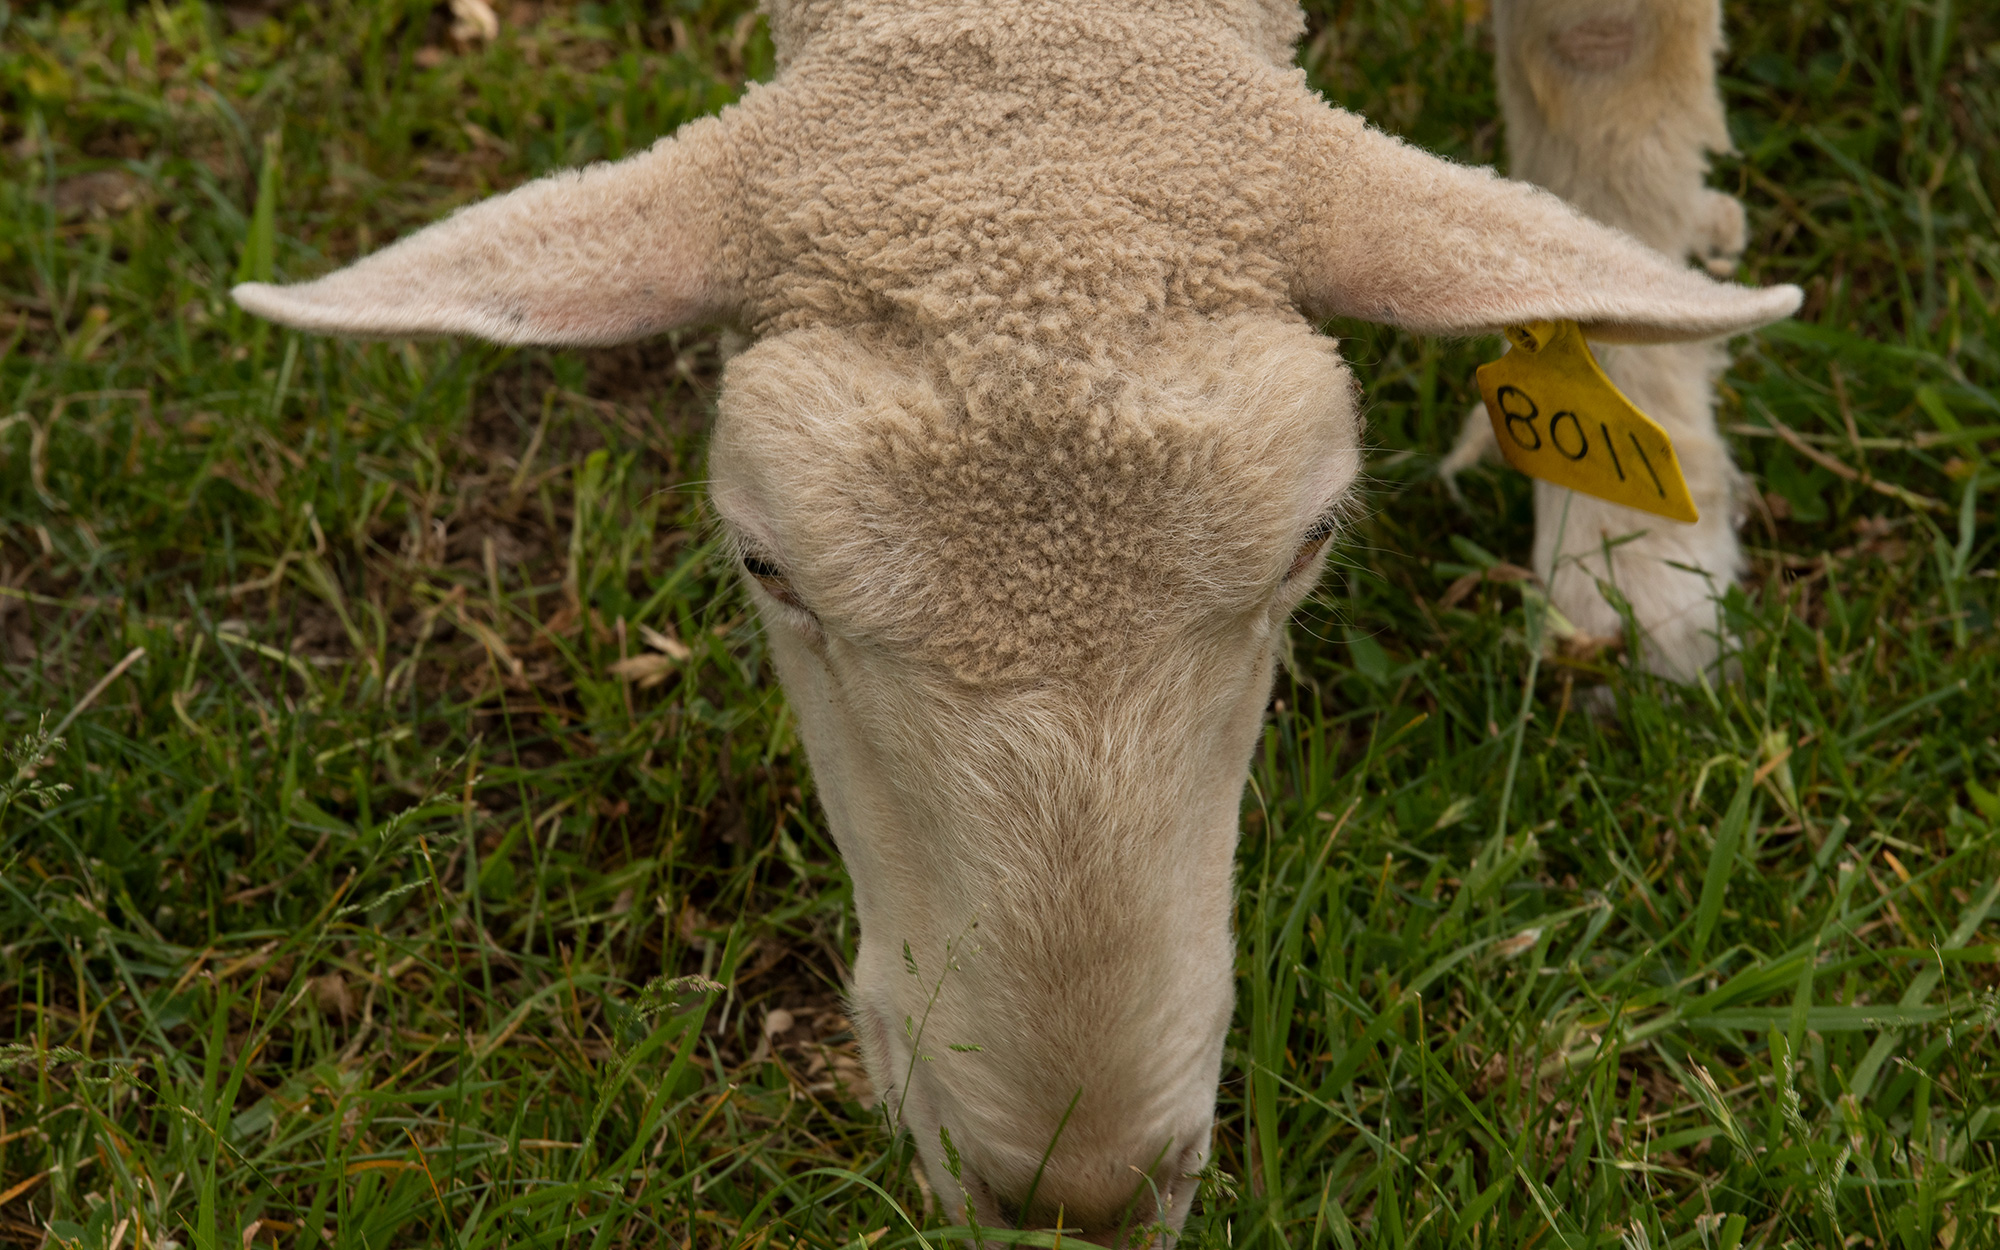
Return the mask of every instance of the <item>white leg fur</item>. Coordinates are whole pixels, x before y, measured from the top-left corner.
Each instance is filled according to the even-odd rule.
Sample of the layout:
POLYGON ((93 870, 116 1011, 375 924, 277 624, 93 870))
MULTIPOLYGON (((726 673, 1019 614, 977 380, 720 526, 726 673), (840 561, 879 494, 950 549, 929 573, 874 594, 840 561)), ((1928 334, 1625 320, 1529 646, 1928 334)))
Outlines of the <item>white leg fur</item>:
POLYGON ((1716 662, 1721 634, 1716 599, 1740 575, 1742 562, 1736 536, 1740 479, 1714 426, 1711 382, 1726 361, 1718 344, 1699 343, 1640 347, 1597 347, 1603 366, 1632 400, 1670 432, 1701 520, 1689 526, 1537 481, 1535 487, 1537 525, 1533 566, 1548 587, 1552 603, 1582 632, 1601 637, 1621 634, 1622 619, 1600 588, 1600 582, 1613 586, 1628 601, 1642 634, 1643 662, 1652 672, 1687 682, 1716 662))
MULTIPOLYGON (((1513 176, 1541 184, 1595 217, 1673 256, 1688 258, 1719 274, 1730 272, 1744 245, 1744 211, 1734 198, 1704 186, 1708 154, 1730 150, 1713 64, 1723 44, 1718 0, 1497 0, 1495 7, 1498 81, 1513 176)), ((1735 531, 1740 518, 1741 480, 1715 427, 1713 381, 1726 362, 1720 342, 1595 348, 1610 378, 1672 435, 1702 521, 1692 526, 1669 521, 1537 482, 1535 564, 1557 608, 1584 632, 1619 634, 1622 620, 1598 586, 1608 582, 1629 601, 1642 636, 1641 663, 1656 673, 1686 682, 1714 664, 1721 644, 1714 598, 1734 581, 1743 566, 1735 531)), ((1454 474, 1494 449, 1484 407, 1476 408, 1441 473, 1454 474)))

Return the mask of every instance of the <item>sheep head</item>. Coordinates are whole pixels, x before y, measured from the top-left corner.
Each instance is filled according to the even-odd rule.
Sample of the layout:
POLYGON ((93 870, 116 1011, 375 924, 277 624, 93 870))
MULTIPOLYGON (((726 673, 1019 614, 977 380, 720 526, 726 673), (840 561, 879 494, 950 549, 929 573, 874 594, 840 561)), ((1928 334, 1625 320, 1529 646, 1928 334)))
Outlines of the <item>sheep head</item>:
POLYGON ((1693 339, 1744 330, 1791 313, 1799 292, 1722 286, 1581 217, 1547 194, 1420 153, 1323 104, 1284 60, 1299 21, 1289 5, 1049 0, 800 0, 771 6, 782 71, 735 106, 622 163, 553 177, 473 207, 315 283, 236 288, 244 307, 301 328, 376 337, 465 333, 512 343, 606 343, 701 320, 734 320, 760 339, 726 370, 711 456, 714 504, 738 546, 854 887, 861 934, 850 995, 868 1063, 890 1111, 914 1133, 946 1211, 992 1224, 1070 1224, 1108 1241, 1183 1219, 1204 1162, 1232 1000, 1231 867, 1241 794, 1286 616, 1308 589, 1360 463, 1353 379, 1312 320, 1340 313, 1448 335, 1563 317, 1618 342, 1693 339))

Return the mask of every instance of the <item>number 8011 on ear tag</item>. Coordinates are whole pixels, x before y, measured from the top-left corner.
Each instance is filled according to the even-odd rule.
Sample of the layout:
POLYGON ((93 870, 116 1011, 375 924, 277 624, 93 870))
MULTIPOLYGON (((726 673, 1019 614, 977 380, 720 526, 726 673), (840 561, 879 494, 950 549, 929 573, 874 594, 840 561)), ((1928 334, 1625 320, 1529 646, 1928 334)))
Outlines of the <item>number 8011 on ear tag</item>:
POLYGON ((1506 329, 1513 351, 1477 369, 1477 379, 1502 454, 1509 464, 1532 477, 1674 520, 1692 523, 1699 519, 1668 433, 1622 394, 1597 363, 1575 321, 1531 323, 1506 329))

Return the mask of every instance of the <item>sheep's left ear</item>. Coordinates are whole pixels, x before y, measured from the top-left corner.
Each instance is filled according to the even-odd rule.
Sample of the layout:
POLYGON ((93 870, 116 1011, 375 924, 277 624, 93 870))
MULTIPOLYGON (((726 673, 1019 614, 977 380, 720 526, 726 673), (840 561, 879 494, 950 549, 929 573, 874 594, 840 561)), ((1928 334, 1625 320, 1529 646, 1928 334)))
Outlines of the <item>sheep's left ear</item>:
POLYGON ((1432 334, 1474 334, 1538 320, 1576 320, 1592 337, 1612 342, 1655 342, 1700 339, 1746 331, 1793 314, 1803 298, 1795 285, 1754 289, 1714 281, 1581 214, 1545 191, 1434 157, 1371 129, 1353 115, 1314 105, 1301 162, 1309 198, 1302 215, 1296 297, 1302 310, 1313 316, 1350 316, 1432 334))
POLYGON ((727 270, 724 225, 734 201, 730 132, 725 120, 700 121, 627 160, 552 176, 473 205, 335 273, 294 287, 249 282, 233 289, 234 298, 250 312, 305 330, 373 338, 467 334, 506 344, 589 345, 627 341, 680 325, 725 318, 738 301, 737 282, 727 270))

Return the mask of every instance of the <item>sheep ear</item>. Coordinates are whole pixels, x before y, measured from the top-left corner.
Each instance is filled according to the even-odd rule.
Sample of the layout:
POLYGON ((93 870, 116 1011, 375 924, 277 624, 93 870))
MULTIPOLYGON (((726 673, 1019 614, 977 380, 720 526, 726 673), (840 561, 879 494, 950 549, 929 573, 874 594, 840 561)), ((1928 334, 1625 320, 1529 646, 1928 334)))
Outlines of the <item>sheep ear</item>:
POLYGON ((1718 283, 1651 250, 1623 233, 1591 221, 1546 191, 1439 159, 1366 127, 1357 116, 1318 108, 1305 165, 1316 199, 1304 212, 1298 301, 1310 316, 1352 316, 1430 334, 1466 335, 1536 320, 1576 320, 1594 338, 1615 342, 1656 342, 1700 339, 1745 331, 1790 316, 1801 305, 1801 291, 1792 285, 1756 289, 1718 283))
POLYGON ((725 317, 738 301, 724 258, 723 226, 732 201, 728 132, 720 121, 707 119, 624 161, 551 176, 467 208, 327 277, 290 287, 252 282, 234 287, 234 299, 252 313, 301 329, 351 336, 382 338, 466 334, 508 344, 587 345, 627 341, 673 327, 725 317))

